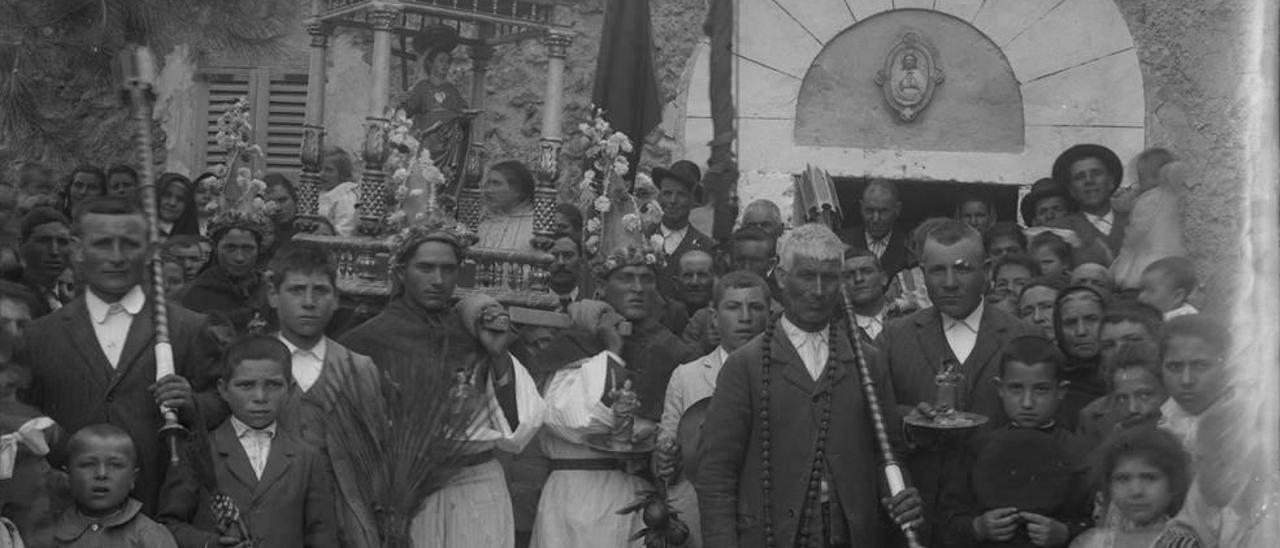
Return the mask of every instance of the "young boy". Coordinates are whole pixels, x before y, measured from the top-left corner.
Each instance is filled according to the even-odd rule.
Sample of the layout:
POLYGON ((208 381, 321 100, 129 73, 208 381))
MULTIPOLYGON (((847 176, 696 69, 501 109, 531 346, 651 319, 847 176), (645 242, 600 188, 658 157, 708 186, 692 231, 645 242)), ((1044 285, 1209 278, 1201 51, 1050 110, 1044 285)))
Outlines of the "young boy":
POLYGON ((1033 334, 1012 339, 1003 350, 997 384, 1005 417, 992 417, 992 423, 973 436, 963 458, 957 459, 942 492, 939 512, 948 544, 960 546, 1021 546, 1066 547, 1072 538, 1090 526, 1090 494, 1083 480, 1088 447, 1076 436, 1053 420, 1067 389, 1062 373, 1067 361, 1050 339, 1033 334))
POLYGON ((1104 365, 1103 371, 1111 390, 1107 395, 1086 407, 1080 414, 1078 433, 1092 444, 1097 445, 1115 432, 1140 425, 1155 425, 1161 416, 1160 408, 1168 398, 1159 366, 1158 351, 1155 344, 1142 342, 1123 345, 1104 365))
POLYGON ((235 502, 250 539, 242 538, 237 527, 220 531, 217 519, 212 513, 210 486, 199 485, 189 466, 171 470, 162 492, 159 519, 170 528, 181 547, 236 546, 249 539, 257 547, 329 547, 338 545, 330 480, 321 455, 286 429, 276 427, 279 409, 293 380, 289 350, 275 337, 251 336, 237 341, 228 349, 223 374, 217 385, 233 414, 209 435, 218 490, 235 502))
POLYGON ((378 545, 376 524, 360 493, 359 485, 362 480, 352 468, 351 459, 342 451, 339 442, 330 439, 326 424, 338 399, 344 395, 378 413, 382 405, 381 374, 371 358, 353 352, 325 335, 326 331, 339 307, 339 298, 336 286, 337 265, 330 252, 323 246, 306 242, 289 242, 278 248, 269 266, 267 294, 270 306, 274 309, 279 331, 276 336, 292 354, 291 371, 295 382, 284 401, 279 420, 284 427, 298 434, 304 442, 320 450, 328 462, 336 497, 335 516, 342 545, 349 548, 372 548, 378 545))
POLYGON ((74 505, 58 515, 54 533, 56 546, 95 548, 169 548, 177 546, 170 532, 141 513, 142 503, 129 496, 138 472, 136 447, 130 436, 118 427, 106 424, 86 426, 73 434, 66 444, 68 481, 74 505))
POLYGON ((1223 359, 1230 347, 1230 337, 1220 321, 1198 314, 1173 319, 1164 325, 1159 345, 1161 370, 1164 384, 1171 398, 1162 405, 1160 426, 1184 440, 1184 446, 1191 450, 1199 417, 1227 395, 1229 378, 1223 359))
POLYGON ((1194 266, 1188 258, 1175 256, 1164 258, 1153 262, 1142 272, 1138 299, 1163 311, 1165 321, 1182 316, 1197 314, 1198 310, 1187 302, 1187 298, 1194 292, 1198 282, 1194 266))

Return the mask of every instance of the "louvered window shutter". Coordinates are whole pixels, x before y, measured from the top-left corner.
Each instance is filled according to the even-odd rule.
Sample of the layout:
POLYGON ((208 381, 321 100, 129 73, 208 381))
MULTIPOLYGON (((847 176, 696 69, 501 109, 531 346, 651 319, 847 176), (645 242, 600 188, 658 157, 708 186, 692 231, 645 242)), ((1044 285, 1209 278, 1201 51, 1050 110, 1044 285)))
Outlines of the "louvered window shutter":
POLYGON ((207 168, 223 163, 225 154, 216 144, 217 120, 237 99, 244 98, 249 102, 255 143, 262 147, 265 157, 259 166, 266 172, 279 172, 295 180, 301 167, 300 154, 306 103, 307 79, 305 69, 259 68, 214 68, 203 71, 208 92, 207 111, 207 132, 205 146, 205 164, 207 168))
POLYGON ((266 138, 263 147, 266 158, 266 171, 283 173, 296 180, 295 174, 301 169, 300 153, 302 141, 307 94, 307 77, 305 73, 280 72, 272 74, 268 87, 269 97, 267 111, 266 138))

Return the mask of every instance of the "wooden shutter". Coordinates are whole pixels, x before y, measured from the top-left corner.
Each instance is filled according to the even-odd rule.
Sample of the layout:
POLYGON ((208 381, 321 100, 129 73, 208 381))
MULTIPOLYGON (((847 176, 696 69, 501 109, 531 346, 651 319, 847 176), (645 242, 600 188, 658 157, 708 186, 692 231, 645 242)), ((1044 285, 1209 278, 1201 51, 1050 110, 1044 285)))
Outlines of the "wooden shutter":
POLYGON ((209 168, 224 163, 226 153, 216 144, 217 120, 237 99, 245 98, 250 106, 250 122, 253 127, 253 142, 262 147, 265 156, 258 167, 267 172, 281 172, 293 178, 301 167, 300 157, 307 89, 307 76, 304 69, 259 68, 214 68, 203 71, 207 90, 207 132, 205 144, 205 167, 209 168))
POLYGON ((266 158, 265 171, 287 173, 292 179, 294 173, 301 169, 300 152, 302 141, 307 95, 307 77, 306 73, 277 72, 271 75, 268 87, 268 95, 266 118, 266 135, 263 147, 266 158))

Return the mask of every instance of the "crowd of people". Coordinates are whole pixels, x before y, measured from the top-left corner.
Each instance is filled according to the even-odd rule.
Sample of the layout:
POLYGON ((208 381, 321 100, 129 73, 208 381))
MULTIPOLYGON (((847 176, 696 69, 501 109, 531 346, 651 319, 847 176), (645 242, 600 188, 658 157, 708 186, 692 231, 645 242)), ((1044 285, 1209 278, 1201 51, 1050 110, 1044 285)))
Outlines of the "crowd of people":
MULTIPOLYGON (((531 172, 517 161, 495 164, 481 184, 490 214, 479 226, 482 246, 544 249, 552 258, 546 285, 558 296, 566 325, 513 318, 491 297, 454 292, 469 242, 447 229, 409 231, 391 255, 393 295, 369 320, 341 306, 334 255, 321 245, 290 240, 300 225, 291 177, 267 175, 274 228, 210 219, 217 176, 161 175, 156 194, 161 242, 151 242, 133 168, 80 166, 61 179, 35 163, 22 165, 0 203, 0 272, 0 433, 20 432, 9 480, 0 478, 0 512, 27 546, 241 546, 374 547, 387 545, 383 509, 369 497, 355 445, 334 422, 343 408, 385 410, 388 384, 411 393, 430 393, 390 373, 418 366, 465 401, 479 401, 455 472, 419 505, 408 529, 415 547, 609 548, 638 545, 646 527, 677 547, 903 546, 907 533, 925 546, 1149 547, 1242 546, 1255 525, 1239 507, 1234 520, 1205 520, 1201 516, 1240 504, 1239 488, 1203 485, 1189 455, 1206 455, 1220 439, 1204 428, 1230 420, 1232 392, 1223 361, 1232 342, 1223 322, 1191 305, 1203 291, 1182 240, 1179 205, 1187 168, 1166 149, 1148 149, 1132 161, 1137 183, 1122 190, 1123 162, 1105 146, 1080 145, 1067 149, 1020 203, 1020 219, 999 219, 995 203, 979 196, 957 199, 952 217, 902 225, 903 203, 893 181, 871 180, 843 227, 784 220, 777 203, 747 203, 730 238, 718 242, 691 224, 702 173, 692 161, 652 170, 663 215, 649 253, 608 256, 587 251, 583 213, 573 204, 558 205, 552 238, 534 237, 531 172), (162 260, 174 373, 157 380, 150 258, 162 260), (161 436, 162 408, 174 411, 196 446, 176 456, 161 436), (591 440, 601 433, 625 445, 653 436, 649 452, 609 452, 591 440), (883 475, 886 445, 905 473, 905 489, 883 475), (660 500, 631 513, 638 492, 655 489, 660 500)), ((325 154, 320 203, 322 232, 350 235, 356 224, 351 157, 335 149, 325 154)))

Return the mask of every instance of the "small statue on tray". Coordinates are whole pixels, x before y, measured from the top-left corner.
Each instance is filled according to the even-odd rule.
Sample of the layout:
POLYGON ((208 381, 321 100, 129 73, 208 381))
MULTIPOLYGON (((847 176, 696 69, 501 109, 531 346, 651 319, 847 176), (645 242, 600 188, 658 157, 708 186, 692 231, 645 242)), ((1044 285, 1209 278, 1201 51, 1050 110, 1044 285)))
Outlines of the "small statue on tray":
POLYGON ((611 445, 620 448, 628 448, 632 447, 635 422, 635 412, 639 409, 640 405, 638 396, 632 388, 631 379, 623 380, 621 387, 613 390, 610 394, 613 400, 611 408, 616 421, 611 435, 611 445))
POLYGON ((942 370, 935 376, 935 383, 937 387, 937 394, 934 406, 935 415, 933 420, 940 424, 954 423, 961 418, 958 408, 958 397, 964 376, 959 370, 959 363, 953 359, 946 359, 943 364, 942 370))

